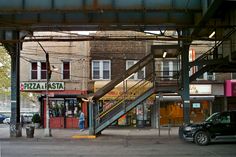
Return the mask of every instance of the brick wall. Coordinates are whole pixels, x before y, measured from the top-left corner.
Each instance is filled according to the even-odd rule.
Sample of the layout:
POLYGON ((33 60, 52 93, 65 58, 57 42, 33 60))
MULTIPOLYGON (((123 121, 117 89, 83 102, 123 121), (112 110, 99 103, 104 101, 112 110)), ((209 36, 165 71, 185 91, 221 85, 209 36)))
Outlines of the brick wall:
MULTIPOLYGON (((89 69, 90 71, 89 62, 89 42, 86 41, 82 42, 78 42, 39 42, 43 47, 49 54, 50 65, 57 66, 58 70, 52 73, 51 81, 65 81, 65 90, 87 90, 87 86, 89 79, 89 69), (62 61, 70 61, 71 65, 70 70, 71 74, 70 75, 70 80, 62 80, 62 61)), ((23 46, 21 53, 21 65, 20 70, 21 74, 20 77, 21 81, 37 81, 35 80, 31 80, 31 62, 36 61, 40 61, 45 62, 45 53, 42 49, 37 42, 25 42, 23 46)), ((68 35, 68 34, 59 33, 51 32, 40 32, 34 34, 35 36, 50 35, 61 35, 59 36, 68 35)), ((40 81, 44 81, 42 80, 37 80, 40 81)))
MULTIPOLYGON (((91 48, 90 50, 91 60, 111 60, 111 69, 112 69, 111 73, 112 79, 119 75, 121 75, 126 69, 126 60, 139 60, 149 53, 150 53, 150 48, 151 42, 139 41, 91 41, 90 44, 91 48)), ((141 33, 131 32, 127 31, 121 32, 115 32, 109 31, 107 32, 99 32, 95 35, 103 35, 103 34, 116 36, 121 35, 131 36, 132 35, 144 35, 141 33)))

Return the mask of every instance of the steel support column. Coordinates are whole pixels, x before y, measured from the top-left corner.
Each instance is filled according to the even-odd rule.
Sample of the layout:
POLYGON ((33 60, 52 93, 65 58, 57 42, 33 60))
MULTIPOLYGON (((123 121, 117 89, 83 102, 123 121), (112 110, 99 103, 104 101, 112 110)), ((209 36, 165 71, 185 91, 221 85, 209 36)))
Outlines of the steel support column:
POLYGON ((157 109, 157 102, 158 104, 156 97, 155 99, 152 107, 152 111, 151 118, 152 116, 151 122, 152 128, 156 129, 157 127, 158 129, 157 122, 157 116, 158 118, 157 114, 158 110, 157 109))
POLYGON ((95 131, 94 128, 95 130, 94 125, 94 104, 91 100, 89 103, 89 133, 90 135, 94 135, 95 133, 95 131))
MULTIPOLYGON (((8 47, 8 51, 12 51, 10 52, 11 56, 11 114, 10 133, 10 137, 21 137, 22 135, 22 130, 20 122, 20 74, 20 43, 15 43, 17 44, 13 44, 8 47)), ((19 32, 17 31, 13 31, 12 34, 12 38, 15 39, 19 39, 19 32)))
MULTIPOLYGON (((190 109, 190 103, 189 86, 190 82, 189 75, 189 69, 190 71, 189 64, 189 49, 190 43, 188 41, 184 40, 183 42, 182 40, 182 61, 181 65, 182 67, 182 94, 183 106, 183 110, 184 116, 183 114, 184 119, 184 123, 186 124, 190 122, 190 113, 189 115, 190 109)), ((185 30, 182 32, 184 37, 189 35, 189 31, 185 30)))

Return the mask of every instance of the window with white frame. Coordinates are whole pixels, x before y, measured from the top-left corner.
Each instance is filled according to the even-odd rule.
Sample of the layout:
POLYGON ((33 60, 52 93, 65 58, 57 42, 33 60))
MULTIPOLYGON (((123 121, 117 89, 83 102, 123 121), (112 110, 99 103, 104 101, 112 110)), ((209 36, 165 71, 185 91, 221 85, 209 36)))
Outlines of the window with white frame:
POLYGON ((95 80, 110 80, 111 78, 111 61, 109 60, 93 60, 92 63, 92 79, 95 80))
MULTIPOLYGON (((138 80, 146 78, 145 77, 145 67, 143 68, 136 73, 134 73, 131 77, 130 75, 129 79, 138 80)), ((137 60, 126 60, 126 71, 128 69, 138 62, 137 60)))
POLYGON ((174 77, 177 73, 179 68, 178 61, 179 60, 164 59, 166 60, 162 60, 161 63, 161 68, 156 67, 159 69, 161 69, 161 75, 162 79, 166 80, 170 80, 175 78, 174 77))
POLYGON ((31 62, 31 79, 34 80, 46 79, 47 71, 46 66, 46 62, 31 62))
POLYGON ((236 73, 232 73, 232 79, 236 79, 236 73))
POLYGON ((65 80, 66 79, 70 79, 70 62, 68 61, 63 61, 62 67, 63 65, 62 70, 63 68, 62 74, 63 72, 62 76, 62 79, 65 80))

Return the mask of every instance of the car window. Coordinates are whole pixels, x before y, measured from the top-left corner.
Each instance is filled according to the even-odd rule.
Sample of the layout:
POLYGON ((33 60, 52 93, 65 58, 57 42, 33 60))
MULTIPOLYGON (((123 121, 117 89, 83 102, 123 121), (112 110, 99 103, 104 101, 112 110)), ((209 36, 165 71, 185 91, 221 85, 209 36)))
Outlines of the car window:
POLYGON ((221 113, 217 112, 215 113, 214 113, 209 117, 204 121, 206 122, 213 122, 217 120, 220 114, 221 113))
POLYGON ((225 124, 226 123, 230 123, 230 113, 225 113, 221 115, 220 114, 219 121, 219 122, 225 124))
POLYGON ((236 123, 236 112, 231 112, 231 123, 236 123))

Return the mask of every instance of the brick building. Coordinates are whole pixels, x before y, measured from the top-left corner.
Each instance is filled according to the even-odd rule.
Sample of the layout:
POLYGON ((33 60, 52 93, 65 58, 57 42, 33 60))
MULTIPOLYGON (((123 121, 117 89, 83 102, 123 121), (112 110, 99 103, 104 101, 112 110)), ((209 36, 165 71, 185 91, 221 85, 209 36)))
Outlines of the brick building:
MULTIPOLYGON (((155 41, 93 41, 89 43, 91 47, 90 53, 91 57, 91 78, 94 82, 94 87, 95 91, 101 88, 110 81, 120 75, 123 75, 126 70, 151 52, 151 45, 173 44, 173 42, 166 42, 160 41, 156 43, 155 41)), ((231 98, 226 99, 225 90, 225 80, 231 79, 231 74, 227 73, 212 73, 206 72, 190 84, 191 105, 190 112, 190 117, 192 122, 198 122, 203 120, 213 112, 221 111, 232 108, 228 103, 235 104, 231 98)), ((154 106, 155 102, 155 96, 152 96, 144 102, 140 104, 127 114, 123 116, 114 124, 118 125, 141 126, 149 126, 156 121, 156 110, 154 106)), ((160 109, 161 119, 160 123, 164 125, 170 123, 175 125, 182 124, 183 120, 183 106, 180 97, 171 95, 164 93, 164 98, 161 104, 160 109)), ((99 110, 103 112, 112 106, 112 101, 124 90, 124 86, 130 86, 143 79, 150 73, 152 73, 152 67, 150 64, 149 68, 142 69, 137 73, 133 75, 126 81, 126 85, 120 84, 113 90, 101 98, 99 104, 99 110)), ((177 58, 167 58, 163 60, 163 58, 156 58, 156 63, 155 68, 159 69, 159 73, 163 76, 168 77, 172 77, 175 70, 180 70, 180 65, 177 65, 177 58)), ((196 42, 190 47, 189 56, 190 62, 193 61, 211 48, 215 43, 202 43, 196 42)), ((108 32, 97 32, 96 35, 103 36, 101 35, 112 36, 142 36, 145 34, 134 32, 125 31, 119 32, 108 32)), ((192 75, 197 69, 195 67, 190 69, 190 75, 192 75)), ((151 125, 155 127, 156 123, 151 125)))
MULTIPOLYGON (((83 102, 81 98, 87 96, 89 77, 88 73, 89 69, 89 42, 25 42, 22 47, 20 62, 21 62, 20 70, 21 92, 30 92, 38 95, 40 110, 45 127, 46 101, 45 99, 46 95, 46 78, 47 74, 46 63, 46 55, 44 49, 49 55, 49 61, 52 72, 49 85, 49 89, 48 96, 49 94, 50 122, 50 128, 78 128, 78 123, 77 114, 80 109, 85 113, 86 123, 86 127, 88 123, 88 110, 87 103, 83 102)), ((59 33, 53 32, 36 32, 32 38, 38 38, 44 36, 73 36, 68 32, 63 32, 59 33)))
MULTIPOLYGON (((86 126, 89 122, 87 102, 83 102, 81 98, 87 96, 88 93, 96 91, 118 76, 123 75, 126 70, 150 53, 152 45, 173 43, 169 42, 141 41, 87 41, 85 42, 41 42, 42 45, 49 54, 49 58, 52 71, 51 83, 54 83, 49 91, 50 99, 50 112, 51 128, 76 128, 78 123, 77 118, 77 111, 81 108, 86 114, 86 126)), ((190 93, 192 97, 190 114, 191 120, 195 122, 200 121, 213 112, 231 109, 235 106, 235 98, 225 96, 225 80, 231 80, 233 75, 230 73, 206 73, 190 84, 190 93)), ((46 76, 45 61, 46 61, 45 54, 40 46, 38 42, 28 42, 23 44, 23 48, 21 54, 21 92, 32 92, 39 95, 42 116, 44 117, 45 113, 45 88, 38 89, 36 86, 45 87, 46 76)), ((113 125, 132 126, 142 127, 145 126, 155 126, 156 117, 156 112, 155 105, 156 95, 153 95, 116 121, 113 125)), ((112 106, 112 101, 129 88, 143 80, 147 80, 148 76, 153 73, 153 66, 150 62, 146 67, 141 69, 117 86, 115 89, 108 93, 99 100, 99 110, 103 111, 112 106)), ((164 99, 161 103, 161 124, 165 125, 169 123, 177 124, 182 123, 183 113, 183 108, 180 98, 165 94, 164 99)), ((156 58, 157 68, 162 76, 173 77, 173 72, 176 68, 176 58, 156 58), (163 73, 164 69, 166 73, 163 73)), ((203 44, 204 46, 199 46, 202 45, 198 43, 190 47, 190 61, 194 60, 209 49, 212 45, 203 44)), ((144 33, 127 31, 107 31, 105 32, 98 32, 94 35, 101 36, 128 36, 141 36, 145 35, 144 33)), ((44 36, 42 35, 53 36, 58 35, 58 33, 44 32, 40 32, 34 36, 44 36)), ((190 74, 196 70, 192 67, 190 74)), ((59 33, 59 35, 69 35, 59 33)))
MULTIPOLYGON (((90 44, 91 48, 90 52, 91 58, 91 78, 94 82, 94 87, 95 91, 101 88, 111 80, 121 75, 130 67, 136 63, 145 56, 151 52, 151 45, 154 43, 151 41, 91 41, 90 44)), ((124 84, 120 84, 115 89, 104 96, 101 100, 100 110, 102 110, 109 107, 109 105, 113 105, 110 102, 120 95, 123 91, 124 84)), ((152 73, 152 65, 148 65, 149 68, 144 68, 135 74, 131 76, 126 82, 126 86, 130 86, 130 87, 152 73)), ((124 37, 137 36, 143 36, 146 34, 137 32, 125 31, 120 32, 120 31, 115 32, 113 31, 107 31, 105 32, 97 32, 96 35, 100 36, 104 35, 109 36, 115 36, 119 37, 120 36, 124 37)), ((116 123, 120 125, 136 125, 136 108, 128 114, 119 119, 116 123)), ((137 118, 141 121, 144 117, 147 125, 150 125, 150 103, 153 103, 148 101, 141 104, 137 107, 142 113, 145 107, 145 115, 141 115, 137 118)))

